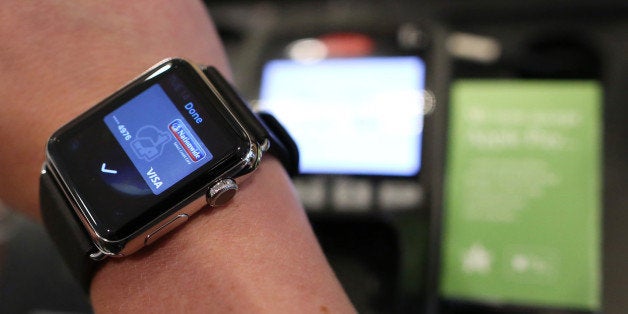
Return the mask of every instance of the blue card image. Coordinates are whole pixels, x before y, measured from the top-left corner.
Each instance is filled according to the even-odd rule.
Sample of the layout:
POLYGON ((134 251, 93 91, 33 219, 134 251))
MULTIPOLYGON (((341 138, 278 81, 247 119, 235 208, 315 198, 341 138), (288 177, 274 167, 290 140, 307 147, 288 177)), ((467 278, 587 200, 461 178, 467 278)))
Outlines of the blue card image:
POLYGON ((107 126, 154 194, 158 195, 211 160, 213 156, 162 88, 156 84, 138 95, 117 109, 105 116, 104 121, 107 126))

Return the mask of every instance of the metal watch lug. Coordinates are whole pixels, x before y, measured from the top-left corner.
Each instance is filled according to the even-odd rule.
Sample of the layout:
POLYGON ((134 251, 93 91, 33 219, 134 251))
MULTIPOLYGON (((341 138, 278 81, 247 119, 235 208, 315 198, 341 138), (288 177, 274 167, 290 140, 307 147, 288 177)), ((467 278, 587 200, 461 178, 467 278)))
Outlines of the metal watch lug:
POLYGON ((265 151, 270 147, 270 143, 266 138, 263 143, 254 145, 251 145, 251 149, 249 153, 245 158, 247 164, 251 171, 256 169, 259 165, 263 156, 265 151))
POLYGON ((215 207, 224 205, 230 200, 231 200, 236 193, 238 189, 237 183, 232 178, 227 178, 219 181, 209 188, 207 192, 207 202, 211 207, 215 207))
POLYGON ((263 152, 267 152, 270 147, 270 141, 268 139, 264 139, 264 141, 259 145, 259 149, 263 152))
POLYGON ((103 252, 99 250, 99 251, 89 254, 89 256, 92 260, 96 261, 100 261, 108 257, 108 255, 103 252))

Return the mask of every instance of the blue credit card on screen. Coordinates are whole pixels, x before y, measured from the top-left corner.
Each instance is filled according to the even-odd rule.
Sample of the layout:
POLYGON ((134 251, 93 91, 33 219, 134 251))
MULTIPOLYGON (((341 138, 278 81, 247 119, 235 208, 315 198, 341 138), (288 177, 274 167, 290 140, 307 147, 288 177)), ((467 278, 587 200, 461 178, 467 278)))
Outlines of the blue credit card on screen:
POLYGON ((154 85, 109 114, 105 116, 104 121, 139 173, 156 196, 166 190, 212 159, 213 156, 162 88, 158 85, 154 85))

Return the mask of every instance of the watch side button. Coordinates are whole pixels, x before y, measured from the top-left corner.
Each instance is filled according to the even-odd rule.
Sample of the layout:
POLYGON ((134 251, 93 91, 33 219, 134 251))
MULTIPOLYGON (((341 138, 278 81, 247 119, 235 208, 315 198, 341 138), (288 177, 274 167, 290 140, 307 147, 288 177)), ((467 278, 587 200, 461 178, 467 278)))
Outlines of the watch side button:
POLYGON ((151 244, 164 235, 168 233, 184 223, 188 220, 189 216, 186 214, 179 214, 179 215, 170 220, 153 232, 146 236, 145 241, 145 245, 149 245, 151 244))

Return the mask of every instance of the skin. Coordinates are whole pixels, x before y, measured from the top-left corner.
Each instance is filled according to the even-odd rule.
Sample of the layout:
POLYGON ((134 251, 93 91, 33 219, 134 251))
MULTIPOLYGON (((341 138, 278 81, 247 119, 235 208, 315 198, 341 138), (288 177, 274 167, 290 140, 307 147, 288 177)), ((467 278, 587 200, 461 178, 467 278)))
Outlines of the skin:
MULTIPOLYGON (((12 208, 38 221, 38 176, 44 157, 44 146, 48 137, 58 128, 131 80, 150 66, 167 57, 179 56, 200 63, 214 65, 229 77, 227 61, 218 37, 202 3, 195 1, 142 0, 138 1, 40 1, 5 0, 0 3, 0 140, 0 199, 12 208)), ((323 255, 288 177, 276 159, 267 156, 256 174, 247 180, 229 206, 215 210, 204 209, 181 228, 149 247, 127 258, 109 259, 97 272, 91 285, 91 301, 96 312, 247 312, 349 313, 355 311, 323 255)))

